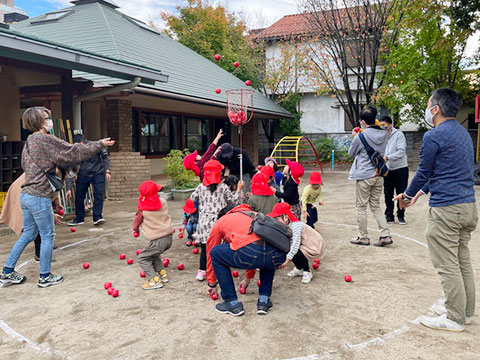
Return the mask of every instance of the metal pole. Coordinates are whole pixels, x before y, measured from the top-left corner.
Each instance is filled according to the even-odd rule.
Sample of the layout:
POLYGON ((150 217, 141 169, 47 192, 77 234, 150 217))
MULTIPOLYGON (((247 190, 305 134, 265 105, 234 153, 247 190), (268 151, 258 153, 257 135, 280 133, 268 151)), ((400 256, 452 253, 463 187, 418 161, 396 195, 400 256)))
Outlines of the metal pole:
POLYGON ((242 181, 243 179, 243 156, 242 137, 242 125, 239 125, 239 130, 238 128, 239 135, 240 153, 239 159, 240 163, 240 179, 238 180, 242 181))
POLYGON ((335 164, 335 159, 334 161, 335 157, 335 150, 332 150, 332 170, 334 170, 335 164))

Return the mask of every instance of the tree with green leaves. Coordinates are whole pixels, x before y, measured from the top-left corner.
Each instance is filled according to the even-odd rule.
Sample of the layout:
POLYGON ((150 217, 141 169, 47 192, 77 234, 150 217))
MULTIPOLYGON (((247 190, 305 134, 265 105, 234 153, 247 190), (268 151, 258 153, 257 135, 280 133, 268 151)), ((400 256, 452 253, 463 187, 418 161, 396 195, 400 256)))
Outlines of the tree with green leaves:
POLYGON ((465 59, 466 41, 479 26, 480 22, 478 10, 480 6, 480 1, 466 1, 460 0, 449 2, 441 0, 423 0, 410 3, 409 10, 403 20, 399 36, 399 42, 385 59, 385 69, 382 86, 378 90, 376 99, 388 108, 395 114, 399 114, 401 123, 407 121, 421 124, 424 116, 424 110, 432 91, 437 88, 444 87, 453 88, 459 91, 467 104, 473 102, 475 91, 480 90, 475 82, 471 81, 472 72, 465 69, 472 66, 473 59, 465 59))

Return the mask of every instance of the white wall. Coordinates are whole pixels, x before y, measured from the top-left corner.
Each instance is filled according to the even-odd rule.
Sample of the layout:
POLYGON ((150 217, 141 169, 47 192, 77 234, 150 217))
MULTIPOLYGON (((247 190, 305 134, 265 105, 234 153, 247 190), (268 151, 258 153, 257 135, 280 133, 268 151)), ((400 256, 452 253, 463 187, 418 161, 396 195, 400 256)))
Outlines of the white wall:
POLYGON ((338 106, 338 101, 334 98, 330 96, 315 96, 312 94, 306 94, 302 96, 300 103, 300 109, 303 113, 301 121, 301 130, 306 133, 335 133, 344 132, 344 110, 338 106))

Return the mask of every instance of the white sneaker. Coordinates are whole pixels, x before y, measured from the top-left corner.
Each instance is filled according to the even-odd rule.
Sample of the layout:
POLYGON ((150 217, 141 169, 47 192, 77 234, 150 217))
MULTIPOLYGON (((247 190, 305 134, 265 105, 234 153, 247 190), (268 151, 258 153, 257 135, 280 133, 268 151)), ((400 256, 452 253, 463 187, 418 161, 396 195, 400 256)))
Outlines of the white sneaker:
POLYGON ((421 316, 420 322, 425 326, 433 329, 453 331, 456 332, 460 332, 464 331, 464 326, 452 320, 448 319, 446 314, 436 317, 431 317, 421 316))
POLYGON ((198 270, 196 277, 197 280, 200 281, 204 281, 206 276, 206 272, 202 270, 198 270))
POLYGON ((471 317, 466 317, 465 324, 466 325, 471 325, 473 320, 473 316, 471 317))
POLYGON ((305 284, 306 284, 310 283, 313 277, 313 273, 310 271, 303 271, 302 281, 301 282, 305 284))
MULTIPOLYGON (((432 306, 431 311, 440 316, 446 314, 447 314, 447 310, 444 304, 444 303, 442 304, 434 304, 436 305, 432 306)), ((473 317, 466 317, 465 324, 465 325, 469 325, 472 323, 473 317)))
POLYGON ((304 274, 303 270, 299 269, 298 270, 295 266, 288 274, 287 272, 287 276, 292 277, 300 276, 304 274))

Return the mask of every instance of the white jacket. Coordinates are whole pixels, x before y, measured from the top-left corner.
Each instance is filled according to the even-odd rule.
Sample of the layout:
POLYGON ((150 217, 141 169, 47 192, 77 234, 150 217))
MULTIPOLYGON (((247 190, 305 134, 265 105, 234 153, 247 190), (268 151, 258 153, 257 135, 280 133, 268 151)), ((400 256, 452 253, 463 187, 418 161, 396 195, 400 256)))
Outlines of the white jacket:
POLYGON ((408 159, 406 153, 406 139, 402 131, 399 130, 392 127, 392 134, 388 137, 388 141, 384 156, 388 158, 387 164, 390 170, 396 170, 401 168, 408 167, 408 159))

